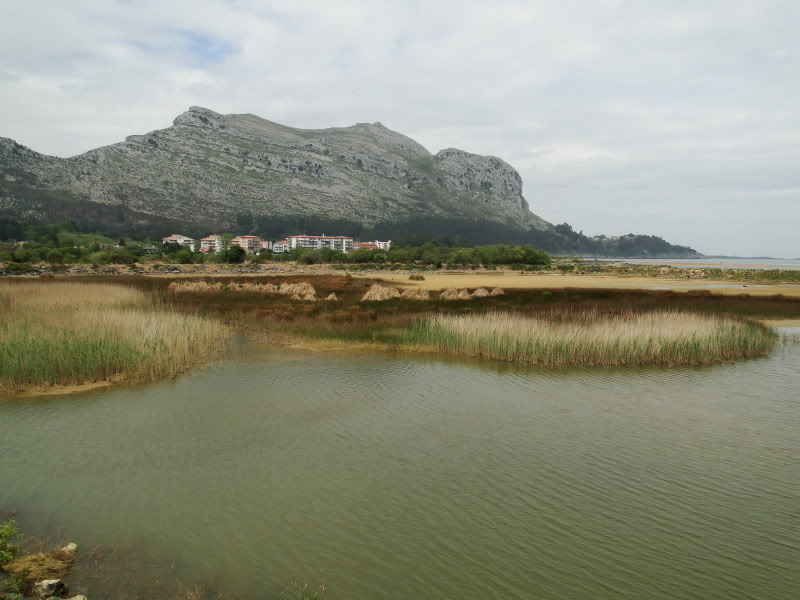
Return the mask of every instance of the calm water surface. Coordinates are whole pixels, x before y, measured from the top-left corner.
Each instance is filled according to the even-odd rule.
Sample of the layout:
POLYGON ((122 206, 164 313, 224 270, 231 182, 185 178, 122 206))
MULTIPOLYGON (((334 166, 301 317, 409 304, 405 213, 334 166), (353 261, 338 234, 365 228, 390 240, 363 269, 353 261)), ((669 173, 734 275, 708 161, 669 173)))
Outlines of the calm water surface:
POLYGON ((757 269, 800 270, 800 259, 754 258, 701 258, 699 259, 621 259, 621 262, 648 265, 669 265, 690 268, 749 269, 757 269))
POLYGON ((282 586, 295 577, 327 581, 332 599, 484 600, 489 599, 800 599, 800 346, 787 346, 768 359, 707 369, 653 370, 587 370, 556 373, 473 362, 434 361, 399 355, 266 351, 241 342, 225 361, 170 382, 69 396, 0 402, 0 508, 17 508, 34 529, 56 528, 83 546, 98 544, 126 549, 141 578, 208 582, 249 599, 278 597, 282 586))

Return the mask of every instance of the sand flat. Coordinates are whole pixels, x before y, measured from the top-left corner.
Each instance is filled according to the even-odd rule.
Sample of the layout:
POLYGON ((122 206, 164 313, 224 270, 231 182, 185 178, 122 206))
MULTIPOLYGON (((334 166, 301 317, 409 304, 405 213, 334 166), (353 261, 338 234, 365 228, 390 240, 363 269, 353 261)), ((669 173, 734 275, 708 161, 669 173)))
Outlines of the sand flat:
POLYGON ((387 282, 405 285, 417 285, 426 289, 494 287, 521 289, 551 289, 568 288, 672 290, 676 291, 707 290, 715 294, 744 294, 766 296, 778 294, 800 297, 800 285, 792 284, 755 284, 751 282, 676 279, 598 275, 522 274, 515 272, 482 272, 478 273, 466 272, 424 273, 425 281, 409 281, 409 274, 388 271, 370 273, 368 277, 382 279, 387 282))
POLYGON ((768 319, 764 319, 760 321, 767 325, 778 328, 800 328, 800 319, 780 319, 774 320, 768 319))

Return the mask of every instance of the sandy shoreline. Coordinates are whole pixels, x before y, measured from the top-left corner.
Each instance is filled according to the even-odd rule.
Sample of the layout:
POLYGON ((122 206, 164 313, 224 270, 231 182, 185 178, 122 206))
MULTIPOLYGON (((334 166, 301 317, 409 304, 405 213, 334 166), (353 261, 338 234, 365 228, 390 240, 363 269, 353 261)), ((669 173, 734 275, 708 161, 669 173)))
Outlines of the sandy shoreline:
POLYGON ((116 379, 70 385, 58 385, 31 387, 15 392, 5 392, 3 397, 14 398, 20 398, 65 395, 76 393, 89 391, 102 388, 107 388, 119 383, 123 382, 123 379, 116 379))
POLYGON ((745 294, 757 296, 769 296, 779 294, 787 296, 800 297, 800 285, 790 284, 755 284, 748 282, 676 279, 595 275, 520 274, 515 272, 447 273, 425 272, 425 281, 410 281, 407 273, 387 271, 371 273, 360 277, 377 278, 400 285, 416 285, 425 289, 433 290, 451 287, 460 288, 495 287, 521 289, 557 289, 561 288, 630 289, 690 291, 707 290, 715 294, 745 294))
POLYGON ((781 319, 773 320, 765 319, 760 321, 767 325, 778 328, 800 328, 800 319, 781 319))

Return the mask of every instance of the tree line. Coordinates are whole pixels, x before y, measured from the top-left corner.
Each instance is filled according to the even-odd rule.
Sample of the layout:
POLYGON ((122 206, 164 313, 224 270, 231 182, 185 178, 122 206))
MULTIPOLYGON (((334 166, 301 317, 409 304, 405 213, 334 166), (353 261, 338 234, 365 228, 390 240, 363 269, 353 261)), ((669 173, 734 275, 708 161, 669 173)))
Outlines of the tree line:
POLYGON ((415 239, 397 244, 389 250, 356 249, 346 253, 330 249, 294 249, 286 253, 274 253, 269 249, 250 256, 240 246, 230 245, 219 253, 205 254, 177 244, 162 244, 156 240, 136 240, 128 238, 114 238, 98 233, 81 233, 69 224, 49 225, 21 225, 0 220, 0 239, 24 238, 25 244, 0 243, 0 262, 67 264, 129 264, 158 261, 180 264, 264 262, 271 261, 296 261, 302 264, 341 264, 366 265, 413 264, 439 267, 443 265, 465 266, 522 265, 533 267, 550 265, 550 256, 542 250, 523 244, 498 244, 469 247, 458 245, 458 240, 450 238, 438 241, 415 239))

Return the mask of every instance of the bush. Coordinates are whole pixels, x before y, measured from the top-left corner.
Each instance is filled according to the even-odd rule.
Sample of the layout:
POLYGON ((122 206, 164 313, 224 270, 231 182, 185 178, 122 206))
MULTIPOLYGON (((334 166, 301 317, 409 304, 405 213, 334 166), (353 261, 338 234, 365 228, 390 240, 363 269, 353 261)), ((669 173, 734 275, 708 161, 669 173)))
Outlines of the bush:
POLYGON ((177 252, 173 254, 172 258, 175 263, 180 264, 193 264, 195 261, 193 252, 187 248, 183 248, 177 252))
POLYGON ((416 281, 424 281, 425 279, 424 275, 418 274, 413 274, 409 276, 409 280, 416 281))
POLYGON ((15 521, 10 520, 0 524, 0 566, 8 563, 14 559, 18 554, 19 550, 17 546, 11 543, 11 540, 16 537, 19 533, 16 527, 15 521))
POLYGON ((218 255, 220 262, 238 264, 243 263, 246 257, 246 251, 238 245, 233 245, 221 251, 218 255))
POLYGON ((25 274, 32 271, 32 267, 29 263, 8 263, 4 268, 7 274, 13 275, 18 274, 25 274))

